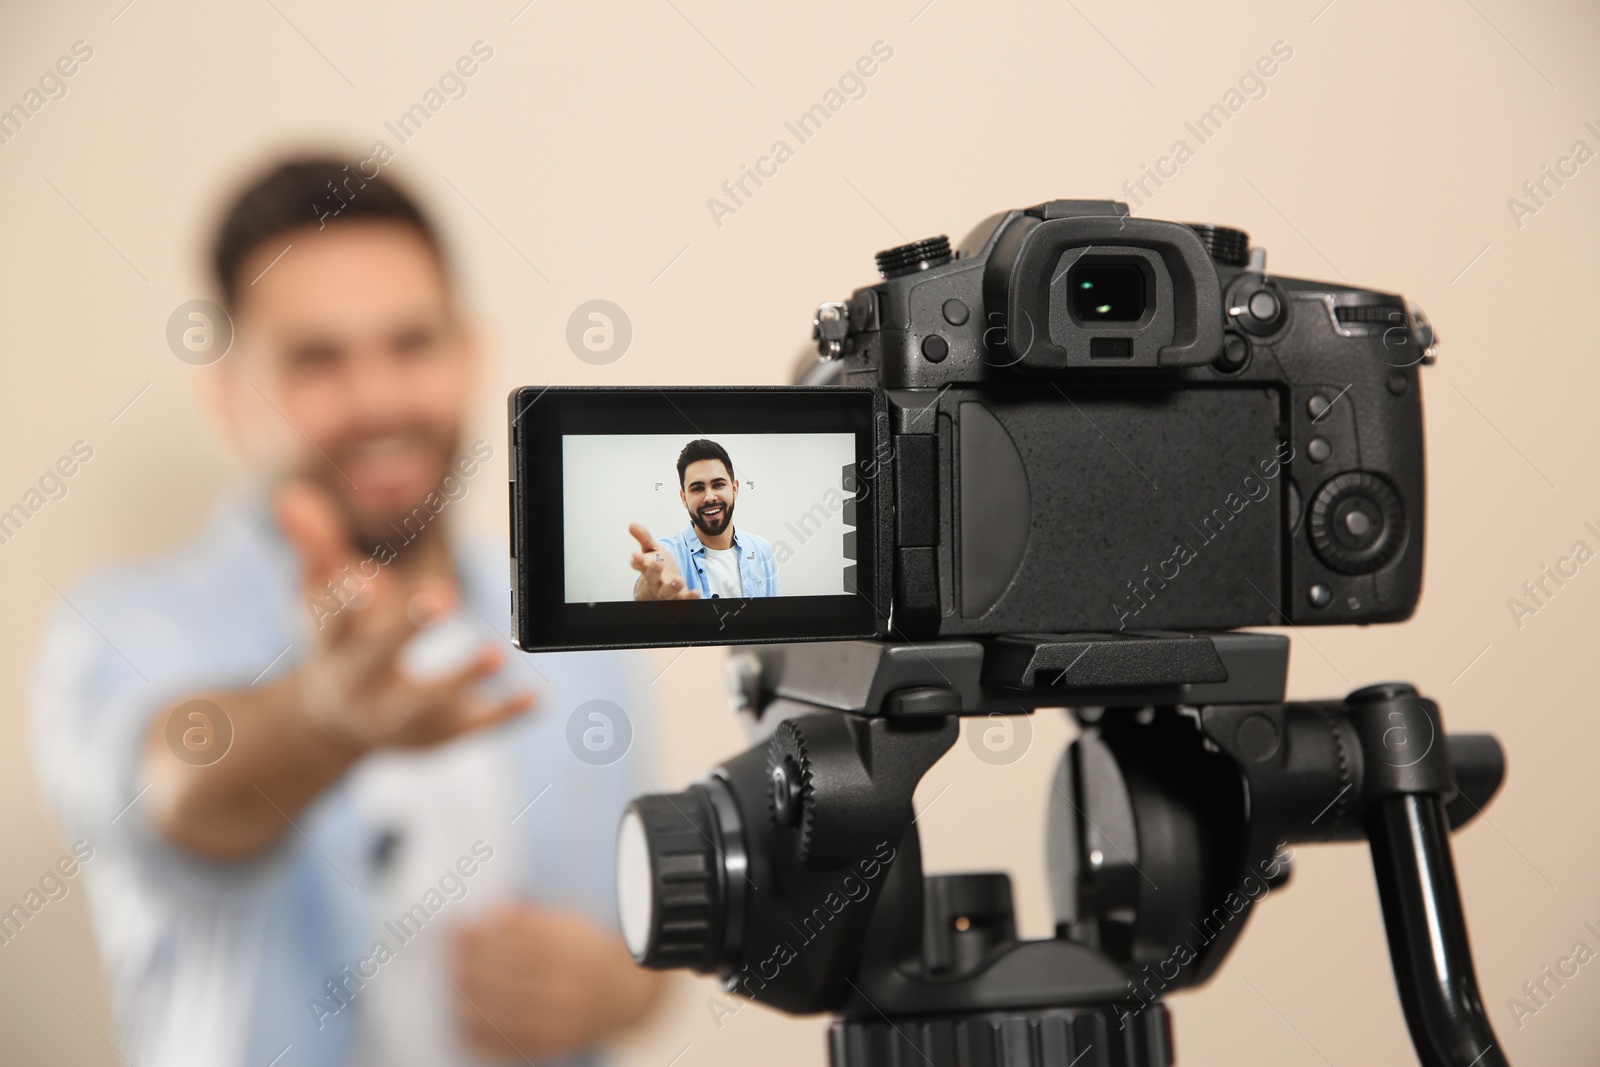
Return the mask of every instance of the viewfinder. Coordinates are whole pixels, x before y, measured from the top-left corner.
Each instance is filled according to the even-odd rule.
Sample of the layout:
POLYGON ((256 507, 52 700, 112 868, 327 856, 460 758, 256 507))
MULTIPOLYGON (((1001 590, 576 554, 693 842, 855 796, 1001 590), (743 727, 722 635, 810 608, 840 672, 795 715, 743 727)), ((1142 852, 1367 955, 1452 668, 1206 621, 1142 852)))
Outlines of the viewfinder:
POLYGON ((1144 316, 1146 305, 1145 272, 1137 265, 1123 263, 1081 262, 1069 269, 1068 280, 1073 317, 1081 323, 1118 322, 1136 322, 1144 316))

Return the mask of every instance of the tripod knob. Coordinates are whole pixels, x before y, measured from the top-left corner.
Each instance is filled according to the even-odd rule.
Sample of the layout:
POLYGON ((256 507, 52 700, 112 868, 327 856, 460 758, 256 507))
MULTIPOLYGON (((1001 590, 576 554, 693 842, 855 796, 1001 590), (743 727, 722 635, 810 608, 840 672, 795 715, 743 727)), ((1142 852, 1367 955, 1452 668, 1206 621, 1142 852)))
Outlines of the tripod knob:
POLYGON ((798 863, 804 864, 807 860, 814 828, 815 788, 813 770, 805 736, 795 720, 784 720, 770 738, 766 765, 769 782, 768 807, 775 843, 798 863))
POLYGON ((727 910, 729 860, 736 862, 743 878, 743 842, 733 841, 730 852, 712 785, 695 785, 682 794, 641 796, 627 808, 618 831, 617 870, 620 924, 626 946, 640 965, 657 968, 689 967, 703 973, 713 970, 722 954, 727 910))
POLYGON ((862 1017, 842 1019, 831 1028, 829 1038, 831 1067, 919 1067, 923 1064, 1003 1065, 1010 1067, 1170 1067, 1175 1060, 1166 1005, 1158 1001, 1147 1004, 1134 998, 1134 1003, 946 1014, 923 1017, 862 1017))

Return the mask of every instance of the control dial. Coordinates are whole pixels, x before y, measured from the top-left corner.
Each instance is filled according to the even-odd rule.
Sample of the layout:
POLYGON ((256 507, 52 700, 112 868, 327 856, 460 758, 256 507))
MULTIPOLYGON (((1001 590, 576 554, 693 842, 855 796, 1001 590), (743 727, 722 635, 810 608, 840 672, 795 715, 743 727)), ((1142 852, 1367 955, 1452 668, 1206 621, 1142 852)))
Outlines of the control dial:
POLYGON ((1316 554, 1331 569, 1346 574, 1364 574, 1378 570, 1392 560, 1404 543, 1406 532, 1405 510, 1400 497, 1384 478, 1364 471, 1342 473, 1330 479, 1318 489, 1310 505, 1308 520, 1309 535, 1316 554))

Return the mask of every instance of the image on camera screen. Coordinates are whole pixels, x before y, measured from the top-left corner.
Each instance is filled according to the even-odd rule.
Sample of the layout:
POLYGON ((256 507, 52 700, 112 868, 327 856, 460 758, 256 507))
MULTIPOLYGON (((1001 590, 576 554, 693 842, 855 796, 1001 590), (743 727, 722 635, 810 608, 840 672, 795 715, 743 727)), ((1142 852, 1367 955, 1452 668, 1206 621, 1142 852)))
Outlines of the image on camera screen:
POLYGON ((627 601, 837 596, 855 592, 854 519, 856 436, 850 433, 728 433, 697 436, 682 434, 565 435, 561 436, 564 598, 568 604, 627 601))

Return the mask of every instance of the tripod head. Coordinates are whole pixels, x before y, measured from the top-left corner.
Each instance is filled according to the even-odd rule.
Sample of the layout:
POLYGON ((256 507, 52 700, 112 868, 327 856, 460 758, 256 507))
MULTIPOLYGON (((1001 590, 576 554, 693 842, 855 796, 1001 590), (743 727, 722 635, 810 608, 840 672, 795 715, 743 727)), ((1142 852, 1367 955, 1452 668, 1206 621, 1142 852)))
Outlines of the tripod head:
POLYGON ((1398 988, 1417 1053, 1427 1067, 1504 1064, 1478 996, 1447 834, 1491 800, 1505 772, 1500 746, 1490 735, 1445 736, 1436 704, 1405 684, 1370 686, 1339 701, 1284 702, 1288 640, 1279 636, 1230 632, 1010 636, 913 644, 866 641, 762 647, 729 660, 735 693, 767 739, 680 795, 640 797, 628 810, 618 842, 624 936, 641 964, 719 973, 729 990, 792 1013, 836 1012, 830 1051, 835 1066, 928 1063, 1159 1065, 1173 1060, 1164 993, 1205 981, 1225 959, 1258 897, 1289 878, 1289 845, 1365 838, 1370 843, 1398 988), (923 875, 911 797, 920 778, 957 740, 960 716, 1025 713, 1043 707, 1068 707, 1083 728, 1058 765, 1049 801, 1047 859, 1058 929, 1051 940, 1018 941, 1006 874, 923 875))

